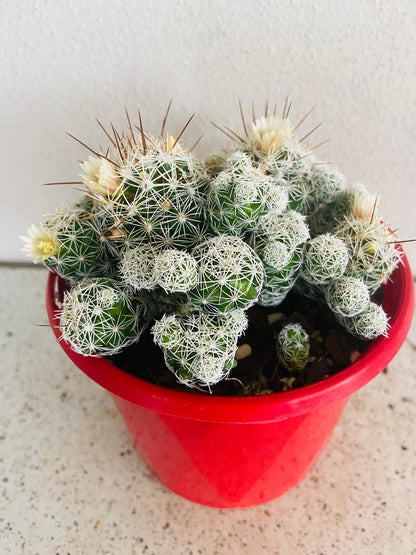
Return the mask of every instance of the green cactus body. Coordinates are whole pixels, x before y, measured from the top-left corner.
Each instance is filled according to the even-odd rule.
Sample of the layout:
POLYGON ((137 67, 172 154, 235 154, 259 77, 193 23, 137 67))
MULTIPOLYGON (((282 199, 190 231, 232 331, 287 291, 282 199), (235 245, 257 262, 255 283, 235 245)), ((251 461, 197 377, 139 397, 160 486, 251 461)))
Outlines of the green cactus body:
POLYGON ((331 202, 337 195, 337 194, 345 189, 346 180, 344 176, 334 168, 330 168, 323 166, 314 165, 312 168, 312 174, 311 179, 314 199, 313 208, 316 209, 319 205, 331 202))
POLYGON ((302 277, 308 282, 313 285, 322 285, 339 278, 344 274, 349 260, 349 256, 347 247, 343 241, 334 235, 328 234, 322 234, 306 242, 304 246, 303 261, 301 272, 302 277))
POLYGON ((326 300, 329 307, 335 314, 343 316, 355 316, 365 310, 368 306, 370 302, 370 297, 369 292, 364 282, 356 278, 347 276, 343 276, 328 285, 326 289, 326 300))
POLYGON ((263 234, 253 234, 250 239, 250 243, 262 262, 264 269, 265 278, 258 302, 262 306, 272 306, 280 304, 294 285, 298 275, 302 261, 302 245, 293 246, 279 240, 270 238, 263 234))
POLYGON ((175 315, 165 315, 153 325, 152 332, 156 343, 163 350, 166 364, 180 382, 192 387, 197 384, 205 386, 210 386, 225 378, 233 367, 234 359, 238 338, 247 326, 247 319, 243 311, 238 310, 229 313, 225 316, 207 314, 202 312, 194 313, 181 318, 175 315))
POLYGON ((204 189, 207 178, 201 167, 191 156, 183 151, 177 152, 164 152, 160 147, 125 162, 120 170, 121 184, 116 197, 107 206, 108 215, 112 223, 112 227, 121 238, 122 244, 128 237, 129 247, 151 244, 157 248, 166 248, 189 249, 203 240, 206 230, 203 206, 205 197, 204 189))
POLYGON ((191 301, 208 312, 219 313, 226 313, 236 309, 246 309, 253 305, 257 300, 263 285, 264 272, 261 261, 253 250, 240 238, 231 236, 221 235, 203 242, 193 250, 193 255, 196 259, 199 267, 199 277, 198 284, 189 293, 191 301))
POLYGON ((211 182, 206 203, 206 211, 210 224, 211 229, 217 234, 224 233, 241 236, 256 226, 260 218, 265 216, 272 217, 279 215, 285 208, 287 204, 287 194, 283 186, 252 166, 249 157, 240 151, 236 151, 227 159, 225 169, 211 182))
POLYGON ((394 242, 394 234, 392 234, 387 225, 380 222, 369 224, 355 218, 347 219, 335 229, 335 233, 345 241, 350 253, 350 259, 345 274, 362 280, 371 292, 377 290, 381 285, 386 283, 392 273, 401 261, 401 254, 396 248, 394 242))
POLYGON ((84 212, 75 207, 58 211, 45 219, 45 227, 53 231, 59 246, 57 252, 44 261, 46 266, 54 270, 60 275, 73 281, 79 281, 85 278, 98 277, 111 273, 112 264, 109 259, 97 228, 97 222, 95 218, 86 216, 84 212))
POLYGON ((157 251, 150 245, 145 245, 126 250, 122 256, 120 266, 120 273, 122 282, 136 290, 146 289, 147 290, 154 289, 157 285, 157 280, 155 274, 155 262, 157 251))
POLYGON ((184 251, 180 251, 175 249, 168 249, 163 251, 156 256, 154 268, 154 274, 158 285, 167 292, 172 293, 186 293, 198 284, 198 269, 196 259, 190 254, 184 251))
POLYGON ((309 337, 305 330, 298 324, 287 324, 280 332, 277 339, 276 350, 279 361, 283 364, 288 371, 295 373, 301 372, 308 362, 309 356, 309 337))
POLYGON ((83 355, 110 355, 118 352, 125 347, 137 341, 147 324, 148 312, 145 303, 129 294, 128 290, 112 280, 103 278, 82 281, 65 294, 60 320, 60 327, 63 339, 71 344, 72 348, 83 355))
POLYGON ((345 317, 339 316, 338 320, 349 333, 362 339, 372 340, 380 336, 387 336, 388 330, 389 329, 388 318, 383 308, 375 303, 371 302, 365 310, 357 315, 350 317, 345 317))
POLYGON ((308 223, 312 237, 329 232, 334 232, 335 228, 349 218, 359 219, 368 226, 374 218, 377 200, 376 196, 369 193, 363 185, 357 184, 353 188, 342 190, 334 194, 331 201, 324 204, 320 204, 313 213, 308 216, 308 223))

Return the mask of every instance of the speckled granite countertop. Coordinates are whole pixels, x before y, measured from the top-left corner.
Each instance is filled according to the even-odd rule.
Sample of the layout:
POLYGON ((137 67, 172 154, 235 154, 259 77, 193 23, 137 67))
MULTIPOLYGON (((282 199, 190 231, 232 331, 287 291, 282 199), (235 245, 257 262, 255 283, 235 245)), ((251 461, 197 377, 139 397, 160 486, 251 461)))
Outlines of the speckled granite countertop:
POLYGON ((0 269, 1 284, 0 339, 1 374, 0 431, 0 553, 11 554, 175 554, 309 554, 416 554, 416 323, 399 354, 387 370, 351 398, 329 443, 315 467, 303 482, 281 498, 260 507, 235 510, 212 509, 196 505, 170 492, 153 477, 132 449, 124 424, 109 395, 75 368, 57 344, 49 328, 36 325, 48 323, 44 306, 45 271, 34 268, 4 268, 0 269))

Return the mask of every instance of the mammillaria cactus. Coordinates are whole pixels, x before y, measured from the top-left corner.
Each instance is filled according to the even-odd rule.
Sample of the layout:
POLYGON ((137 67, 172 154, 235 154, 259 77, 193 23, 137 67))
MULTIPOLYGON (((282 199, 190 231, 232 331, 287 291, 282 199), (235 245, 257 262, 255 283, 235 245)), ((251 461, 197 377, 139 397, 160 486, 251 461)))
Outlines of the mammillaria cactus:
POLYGON ((100 231, 94 218, 87 215, 78 204, 71 208, 61 209, 50 215, 45 217, 44 221, 38 229, 34 226, 30 229, 31 239, 26 240, 26 250, 34 255, 35 262, 43 261, 46 266, 54 270, 60 275, 74 281, 85 278, 106 275, 111 265, 105 251, 105 246, 100 237, 100 231), (33 244, 38 244, 38 252, 33 252, 33 244))
POLYGON ((175 315, 166 315, 154 324, 152 331, 156 343, 163 349, 166 364, 175 374, 180 382, 191 386, 197 384, 208 386, 215 384, 227 376, 233 367, 238 338, 247 326, 247 318, 242 310, 229 312, 226 316, 208 314, 200 312, 180 318, 175 315))
POLYGON ((347 247, 341 239, 331 234, 325 234, 316 237, 306 242, 304 248, 304 253, 301 274, 304 279, 311 284, 316 285, 322 285, 341 277, 344 273, 348 264, 349 256, 347 247))
POLYGON ((332 282, 326 289, 326 298, 328 305, 332 311, 341 316, 355 316, 365 310, 368 306, 370 302, 370 297, 369 292, 363 281, 353 277, 344 276, 332 282))
POLYGON ((259 258, 250 246, 238 237, 219 235, 200 244, 193 250, 193 254, 199 266, 199 279, 197 285, 190 292, 190 298, 196 305, 209 312, 224 314, 236 309, 246 309, 253 305, 257 300, 263 285, 264 273, 263 266, 259 258))
POLYGON ((370 302, 365 310, 354 316, 348 317, 344 317, 340 316, 339 319, 343 326, 352 334, 360 338, 370 339, 374 339, 382 335, 386 336, 389 328, 388 318, 382 307, 373 302, 370 302))
POLYGON ((208 192, 206 204, 206 209, 211 229, 216 233, 224 233, 241 236, 258 225, 259 220, 263 217, 272 218, 282 213, 287 204, 287 193, 283 184, 277 183, 263 173, 259 169, 252 166, 249 156, 238 150, 227 159, 225 169, 211 181, 208 192))
POLYGON ((282 329, 278 335, 276 347, 278 359, 290 372, 298 372, 302 370, 308 362, 309 354, 309 337, 306 331, 298 324, 288 324, 282 329))
MULTIPOLYGON (((105 155, 87 147, 93 155, 81 164, 85 193, 78 203, 46 217, 39 227, 31 226, 24 250, 37 262, 41 262, 68 281, 60 322, 62 338, 84 355, 114 355, 138 340, 146 327, 151 327, 155 343, 162 349, 167 367, 186 385, 211 387, 231 372, 238 339, 248 325, 246 311, 257 303, 265 313, 282 302, 293 288, 301 295, 327 304, 343 327, 356 337, 373 339, 388 332, 388 319, 382 307, 372 302, 371 296, 388 278, 401 261, 395 236, 377 214, 377 198, 360 185, 345 188, 345 177, 334 168, 317 161, 305 141, 318 126, 298 140, 295 134, 310 112, 295 126, 289 118, 291 105, 286 103, 281 118, 266 108, 264 115, 247 123, 241 110, 244 133, 240 135, 226 128, 234 143, 230 151, 202 163, 180 141, 191 117, 176 138, 165 131, 170 103, 158 137, 144 131, 140 113, 138 126, 133 126, 127 111, 128 131, 120 133, 112 127, 112 135, 100 124, 111 144, 105 155)), ((289 324, 279 334, 277 353, 283 365, 291 372, 299 373, 308 361, 309 345, 306 332, 297 324, 289 324)))
POLYGON ((70 343, 74 350, 85 355, 112 355, 139 339, 141 333, 147 324, 147 307, 144 301, 135 297, 117 283, 108 279, 100 278, 81 282, 65 294, 60 320, 60 327, 62 334, 62 338, 70 343))

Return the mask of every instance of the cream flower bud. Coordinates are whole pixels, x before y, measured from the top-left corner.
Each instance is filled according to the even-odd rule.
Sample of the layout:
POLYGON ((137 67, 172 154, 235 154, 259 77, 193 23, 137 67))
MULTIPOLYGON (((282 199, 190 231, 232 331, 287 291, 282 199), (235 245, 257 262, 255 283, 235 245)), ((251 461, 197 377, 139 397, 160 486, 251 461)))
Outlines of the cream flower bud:
POLYGON ((90 156, 88 160, 80 165, 85 174, 79 174, 84 184, 91 190, 105 196, 111 196, 118 188, 120 184, 120 180, 113 165, 107 160, 103 158, 99 158, 90 156))

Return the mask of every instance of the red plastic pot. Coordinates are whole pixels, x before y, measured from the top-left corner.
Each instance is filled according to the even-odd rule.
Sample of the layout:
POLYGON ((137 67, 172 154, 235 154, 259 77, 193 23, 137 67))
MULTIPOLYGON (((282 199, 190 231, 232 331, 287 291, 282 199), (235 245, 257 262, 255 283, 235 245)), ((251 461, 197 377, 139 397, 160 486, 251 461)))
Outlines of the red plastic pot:
MULTIPOLYGON (((388 338, 383 337, 376 340, 365 350, 357 361, 340 372, 315 384, 287 392, 241 398, 237 397, 204 396, 196 393, 175 391, 146 382, 119 369, 103 358, 84 357, 71 349, 63 340, 60 345, 72 361, 87 375, 111 393, 132 435, 135 447, 153 472, 167 487, 182 496, 200 504, 226 508, 251 506, 267 502, 281 495, 298 483, 310 470, 327 441, 350 395, 363 386, 383 370, 396 354, 407 336, 414 310, 414 293, 413 280, 408 261, 404 256, 404 265, 397 269, 384 290, 384 307, 389 315, 391 327, 388 338)), ((49 318, 56 336, 59 338, 58 300, 64 286, 64 281, 51 273, 48 280, 46 301, 49 318)))

